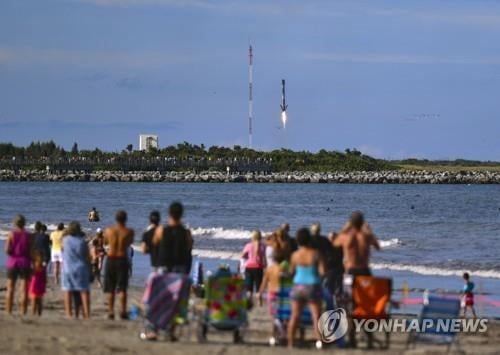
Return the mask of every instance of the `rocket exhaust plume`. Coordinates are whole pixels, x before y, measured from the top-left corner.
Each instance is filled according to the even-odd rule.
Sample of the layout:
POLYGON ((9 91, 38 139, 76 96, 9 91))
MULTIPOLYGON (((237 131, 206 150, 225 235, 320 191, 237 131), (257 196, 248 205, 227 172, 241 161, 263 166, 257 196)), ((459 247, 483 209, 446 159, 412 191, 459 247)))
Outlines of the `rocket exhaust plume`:
POLYGON ((287 115, 286 111, 282 111, 281 114, 281 119, 284 130, 286 127, 287 119, 287 115))
POLYGON ((287 111, 286 113, 287 107, 285 93, 285 81, 286 80, 282 79, 282 101, 280 107, 282 112, 281 113, 281 119, 283 126, 284 130, 286 128, 287 118, 287 111))

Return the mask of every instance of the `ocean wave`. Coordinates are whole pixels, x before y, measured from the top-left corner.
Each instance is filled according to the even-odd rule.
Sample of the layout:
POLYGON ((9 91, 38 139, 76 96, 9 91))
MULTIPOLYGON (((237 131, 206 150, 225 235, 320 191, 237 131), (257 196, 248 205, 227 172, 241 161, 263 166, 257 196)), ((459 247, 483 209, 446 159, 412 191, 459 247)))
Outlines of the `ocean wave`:
POLYGON ((456 276, 461 277, 465 271, 469 272, 473 276, 487 278, 491 278, 500 279, 500 271, 496 270, 467 270, 466 268, 458 270, 456 269, 449 269, 440 267, 419 265, 407 265, 403 264, 383 263, 374 263, 370 265, 374 269, 382 269, 394 271, 407 271, 423 275, 442 276, 456 276))
MULTIPOLYGON (((222 227, 211 227, 207 228, 199 227, 190 229, 194 237, 208 237, 212 239, 230 239, 234 240, 237 239, 246 240, 250 239, 252 231, 243 229, 226 229, 222 227)), ((399 245, 403 245, 403 242, 398 238, 393 238, 386 240, 379 240, 380 248, 386 248, 395 247, 399 245)), ((271 233, 269 232, 262 232, 263 236, 271 233)))
MULTIPOLYGON (((192 228, 191 231, 194 237, 209 237, 213 239, 236 239, 249 240, 251 236, 252 231, 243 229, 226 229, 222 227, 212 227, 208 228, 198 227, 196 228, 192 228)), ((263 232, 264 236, 268 232, 263 232)))
POLYGON ((385 240, 379 240, 379 244, 381 248, 387 248, 394 247, 399 245, 403 245, 403 243, 400 239, 396 238, 391 238, 393 239, 385 240))
MULTIPOLYGON (((449 269, 438 267, 418 265, 410 265, 386 263, 374 263, 370 265, 374 269, 382 270, 382 269, 394 271, 407 271, 422 275, 443 276, 456 276, 461 277, 464 271, 468 271, 472 276, 479 277, 500 279, 500 271, 494 270, 481 270, 449 269)), ((193 249, 193 255, 203 258, 239 261, 241 256, 239 252, 224 251, 220 250, 198 249, 193 249)))
POLYGON ((241 253, 239 252, 223 251, 219 250, 197 249, 193 249, 193 255, 200 258, 217 259, 228 260, 239 261, 241 257, 241 253))

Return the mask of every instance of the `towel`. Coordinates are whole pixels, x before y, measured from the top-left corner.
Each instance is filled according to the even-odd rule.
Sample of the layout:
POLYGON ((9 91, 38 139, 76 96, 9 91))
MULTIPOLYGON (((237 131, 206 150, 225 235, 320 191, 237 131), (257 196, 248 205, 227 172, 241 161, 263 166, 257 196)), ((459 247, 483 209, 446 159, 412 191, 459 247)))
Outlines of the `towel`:
POLYGON ((146 320, 157 329, 166 329, 175 317, 181 312, 183 307, 187 306, 187 301, 189 297, 189 293, 190 281, 188 276, 182 274, 172 273, 152 273, 148 278, 143 298, 143 302, 146 306, 146 320))

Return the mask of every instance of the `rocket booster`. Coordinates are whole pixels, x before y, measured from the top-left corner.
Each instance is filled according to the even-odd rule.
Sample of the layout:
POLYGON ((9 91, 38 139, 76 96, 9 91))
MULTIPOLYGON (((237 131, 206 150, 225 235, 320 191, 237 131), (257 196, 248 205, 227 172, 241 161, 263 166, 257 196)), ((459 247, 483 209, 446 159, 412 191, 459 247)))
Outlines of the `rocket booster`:
POLYGON ((280 106, 283 113, 284 112, 287 110, 287 106, 285 96, 285 81, 286 80, 282 79, 282 102, 280 106))

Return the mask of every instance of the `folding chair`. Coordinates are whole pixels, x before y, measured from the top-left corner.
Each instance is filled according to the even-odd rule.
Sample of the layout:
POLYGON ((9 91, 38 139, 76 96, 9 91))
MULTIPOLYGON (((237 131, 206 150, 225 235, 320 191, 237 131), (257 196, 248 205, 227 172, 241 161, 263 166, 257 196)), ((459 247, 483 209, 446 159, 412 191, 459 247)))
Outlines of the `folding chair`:
MULTIPOLYGON (((275 333, 269 340, 269 344, 273 346, 280 343, 285 344, 286 342, 286 333, 287 325, 290 319, 291 315, 290 292, 293 286, 293 279, 289 276, 280 276, 280 289, 277 295, 275 314, 274 323, 275 333)), ((306 305, 303 310, 301 315, 299 327, 300 335, 300 340, 303 341, 305 337, 305 328, 308 326, 312 326, 312 316, 308 306, 306 305)))
MULTIPOLYGON (((388 278, 375 277, 371 276, 355 276, 353 281, 352 290, 352 311, 351 316, 353 319, 362 320, 374 319, 379 320, 390 318, 390 304, 392 289, 392 279, 388 278)), ((385 331, 385 342, 383 345, 379 340, 375 339, 372 333, 367 333, 368 348, 372 348, 374 341, 381 344, 381 348, 389 349, 390 341, 390 331, 385 331)))
POLYGON ((459 317, 461 306, 459 299, 439 297, 437 296, 428 296, 428 302, 424 302, 424 304, 418 322, 421 332, 410 332, 407 342, 407 349, 412 343, 415 348, 417 342, 438 345, 447 345, 447 352, 449 352, 454 344, 460 349, 457 337, 457 333, 450 330, 450 328, 439 326, 439 322, 443 323, 459 317), (429 327, 422 327, 424 320, 431 320, 433 324, 429 327))
POLYGON ((247 307, 248 305, 244 281, 239 275, 222 270, 211 276, 206 280, 205 293, 204 297, 205 307, 198 316, 198 322, 197 337, 199 342, 203 342, 207 340, 207 334, 210 327, 219 331, 233 331, 233 342, 238 343, 243 341, 243 331, 247 324, 247 307))

